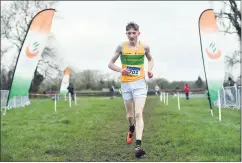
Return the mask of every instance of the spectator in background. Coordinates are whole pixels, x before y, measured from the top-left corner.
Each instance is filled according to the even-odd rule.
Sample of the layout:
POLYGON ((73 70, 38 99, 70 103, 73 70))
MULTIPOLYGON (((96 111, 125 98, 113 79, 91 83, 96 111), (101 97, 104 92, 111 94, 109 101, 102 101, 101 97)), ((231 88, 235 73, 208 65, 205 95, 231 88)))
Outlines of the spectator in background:
POLYGON ((155 91, 156 95, 160 94, 160 88, 157 84, 155 87, 155 91))
POLYGON ((110 88, 111 97, 109 98, 113 99, 115 96, 115 92, 113 84, 110 88))
POLYGON ((238 88, 236 82, 230 77, 229 76, 228 81, 230 87, 236 87, 234 88, 233 88, 226 90, 230 92, 227 92, 227 93, 229 96, 230 100, 235 102, 236 104, 236 93, 238 88))
POLYGON ((234 86, 235 84, 235 83, 230 76, 228 79, 229 86, 234 86))
POLYGON ((186 99, 189 100, 189 88, 188 84, 185 84, 184 88, 184 92, 186 96, 186 99))
POLYGON ((68 89, 68 93, 72 94, 71 95, 72 101, 74 101, 74 88, 72 84, 70 83, 67 89, 68 89))

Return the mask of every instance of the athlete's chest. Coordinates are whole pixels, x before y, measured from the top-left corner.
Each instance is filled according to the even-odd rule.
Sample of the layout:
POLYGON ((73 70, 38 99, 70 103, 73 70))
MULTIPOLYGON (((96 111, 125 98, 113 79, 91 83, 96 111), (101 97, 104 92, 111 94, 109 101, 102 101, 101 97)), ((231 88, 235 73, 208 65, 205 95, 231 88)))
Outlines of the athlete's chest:
POLYGON ((144 55, 145 53, 145 48, 142 46, 141 45, 137 46, 131 46, 127 45, 123 47, 122 52, 123 55, 144 55))
POLYGON ((122 51, 121 60, 122 64, 128 69, 128 76, 139 76, 141 75, 142 65, 144 64, 144 60, 145 50, 143 47, 144 46, 138 46, 132 47, 125 45, 127 46, 124 46, 122 51))

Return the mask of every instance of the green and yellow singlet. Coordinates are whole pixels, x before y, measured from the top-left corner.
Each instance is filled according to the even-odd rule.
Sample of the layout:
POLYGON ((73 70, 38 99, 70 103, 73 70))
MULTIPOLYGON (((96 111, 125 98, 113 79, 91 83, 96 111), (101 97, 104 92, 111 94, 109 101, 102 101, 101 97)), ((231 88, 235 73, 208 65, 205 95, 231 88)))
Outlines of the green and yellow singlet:
POLYGON ((122 83, 126 82, 130 82, 145 78, 144 66, 145 50, 143 45, 139 42, 139 45, 137 49, 133 49, 129 48, 129 46, 128 42, 125 42, 123 46, 121 57, 122 69, 126 68, 129 70, 129 74, 127 75, 121 75, 121 81, 122 83))

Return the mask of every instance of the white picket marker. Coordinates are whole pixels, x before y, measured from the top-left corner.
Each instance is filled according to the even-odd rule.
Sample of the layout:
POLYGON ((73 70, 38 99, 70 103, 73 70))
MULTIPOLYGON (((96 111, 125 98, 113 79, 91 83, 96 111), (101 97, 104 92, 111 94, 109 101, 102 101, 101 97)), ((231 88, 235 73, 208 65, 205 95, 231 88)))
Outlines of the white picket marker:
POLYGON ((223 94, 224 104, 226 108, 226 99, 225 92, 226 94, 224 87, 223 88, 223 94))
MULTIPOLYGON (((236 85, 233 87, 235 87, 236 93, 236 98, 235 96, 236 100, 236 106, 234 107, 239 106, 237 105, 239 100, 238 97, 238 91, 236 85)), ((239 107, 238 108, 239 110, 239 107)))
POLYGON ((168 93, 166 94, 167 96, 167 100, 166 105, 168 105, 168 93))
POLYGON ((162 103, 163 97, 162 96, 163 92, 161 92, 160 95, 160 100, 162 103))
POLYGON ((238 109, 242 109, 241 104, 242 99, 241 96, 240 89, 238 89, 238 109), (240 97, 240 98, 239 99, 239 97, 240 97))
POLYGON ((213 116, 213 110, 211 109, 210 108, 211 116, 213 116))
POLYGON ((76 94, 75 92, 75 105, 77 105, 76 94))
POLYGON ((178 109, 180 112, 180 97, 179 92, 177 92, 178 104, 178 109))
POLYGON ((56 96, 55 94, 55 98, 54 107, 56 113, 56 109, 57 101, 56 96))
POLYGON ((221 107, 220 94, 219 89, 218 91, 218 100, 219 114, 219 121, 221 121, 221 107))
POLYGON ((69 107, 71 107, 71 94, 69 92, 69 107))
POLYGON ((5 106, 5 111, 3 113, 4 117, 6 115, 7 109, 8 106, 5 106))

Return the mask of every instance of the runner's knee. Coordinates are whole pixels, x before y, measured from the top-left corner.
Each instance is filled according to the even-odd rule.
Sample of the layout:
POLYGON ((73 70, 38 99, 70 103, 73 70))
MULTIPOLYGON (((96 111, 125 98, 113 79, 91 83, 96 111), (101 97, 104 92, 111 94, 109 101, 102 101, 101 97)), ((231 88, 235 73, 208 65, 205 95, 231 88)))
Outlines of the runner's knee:
POLYGON ((128 118, 134 118, 134 117, 133 113, 127 113, 126 116, 128 118))
POLYGON ((142 119, 142 113, 135 113, 135 117, 138 121, 138 119, 142 119))

